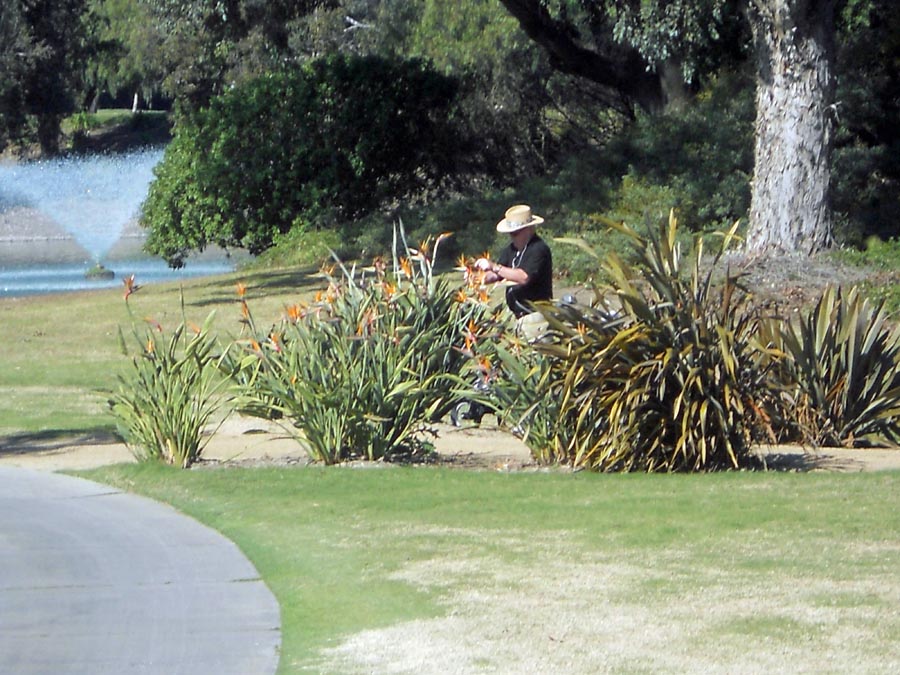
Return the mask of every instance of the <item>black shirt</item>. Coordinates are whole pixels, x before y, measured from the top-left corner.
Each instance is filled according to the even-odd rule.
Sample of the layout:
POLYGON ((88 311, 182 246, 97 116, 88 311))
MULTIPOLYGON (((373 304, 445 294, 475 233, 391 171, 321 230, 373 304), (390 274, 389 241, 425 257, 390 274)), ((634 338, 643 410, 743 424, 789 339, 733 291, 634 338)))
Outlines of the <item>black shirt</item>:
POLYGON ((552 299, 552 255, 549 247, 536 233, 520 252, 511 243, 502 250, 498 258, 498 263, 506 267, 523 269, 528 274, 528 282, 521 285, 510 285, 506 291, 506 302, 517 318, 534 310, 529 301, 548 300, 552 299))

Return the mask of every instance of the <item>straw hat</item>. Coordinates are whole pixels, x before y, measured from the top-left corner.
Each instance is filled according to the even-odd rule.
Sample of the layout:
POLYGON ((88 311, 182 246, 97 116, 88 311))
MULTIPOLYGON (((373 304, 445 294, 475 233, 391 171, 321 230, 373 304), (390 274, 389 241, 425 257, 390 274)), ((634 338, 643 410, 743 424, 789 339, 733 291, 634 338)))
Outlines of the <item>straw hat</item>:
POLYGON ((532 214, 531 206, 523 205, 516 205, 509 208, 505 214, 505 218, 497 224, 497 231, 503 233, 511 233, 531 226, 535 226, 544 222, 544 218, 532 214))

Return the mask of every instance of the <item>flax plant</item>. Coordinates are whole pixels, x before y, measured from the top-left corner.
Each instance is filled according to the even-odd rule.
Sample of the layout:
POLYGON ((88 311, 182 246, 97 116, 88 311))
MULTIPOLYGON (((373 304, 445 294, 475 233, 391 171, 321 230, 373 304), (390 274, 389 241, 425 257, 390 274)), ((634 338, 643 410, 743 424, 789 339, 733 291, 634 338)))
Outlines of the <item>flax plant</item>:
POLYGON ((889 325, 883 302, 872 302, 862 297, 855 287, 847 291, 828 287, 812 310, 796 321, 778 324, 779 346, 785 357, 781 366, 786 392, 793 418, 805 441, 819 445, 897 444, 900 439, 900 328, 889 325))
POLYGON ((768 430, 777 411, 777 398, 772 395, 757 336, 759 316, 749 305, 736 276, 726 271, 723 282, 714 285, 713 276, 727 246, 735 239, 736 225, 723 234, 722 245, 712 259, 705 259, 702 239, 696 239, 689 267, 681 254, 675 217, 671 215, 668 226, 644 237, 621 222, 609 224, 629 238, 638 262, 632 267, 611 253, 603 265, 612 281, 610 287, 597 290, 598 298, 615 298, 615 311, 598 302, 592 307, 542 305, 540 309, 548 320, 554 340, 533 346, 550 361, 550 373, 544 376, 538 397, 558 407, 556 430, 535 440, 547 445, 532 451, 574 466, 602 471, 692 471, 737 468, 756 464, 750 449, 752 439, 768 430))

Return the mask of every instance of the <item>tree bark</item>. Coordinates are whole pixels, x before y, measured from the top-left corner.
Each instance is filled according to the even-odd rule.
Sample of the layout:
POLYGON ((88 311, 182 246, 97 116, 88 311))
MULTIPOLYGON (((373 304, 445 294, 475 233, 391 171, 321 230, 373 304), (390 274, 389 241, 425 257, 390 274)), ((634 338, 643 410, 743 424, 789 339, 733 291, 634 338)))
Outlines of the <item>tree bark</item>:
POLYGON ((54 113, 43 113, 37 115, 37 134, 42 156, 47 157, 57 156, 60 151, 59 141, 60 141, 62 115, 54 113))
POLYGON ((750 219, 746 247, 752 253, 797 253, 808 255, 828 247, 832 243, 833 231, 830 208, 830 158, 833 141, 831 111, 834 98, 834 0, 750 0, 747 9, 753 33, 757 58, 757 82, 755 139, 755 166, 752 184, 750 219))

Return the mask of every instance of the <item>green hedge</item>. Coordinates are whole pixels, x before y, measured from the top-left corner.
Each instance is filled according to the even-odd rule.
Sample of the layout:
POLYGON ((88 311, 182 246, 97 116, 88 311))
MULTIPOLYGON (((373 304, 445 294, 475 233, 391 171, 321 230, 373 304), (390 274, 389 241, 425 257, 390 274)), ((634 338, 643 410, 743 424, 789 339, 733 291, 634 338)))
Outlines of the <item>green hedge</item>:
POLYGON ((306 222, 348 223, 385 203, 423 189, 451 171, 459 139, 453 132, 456 81, 436 73, 424 62, 336 56, 310 63, 299 69, 269 74, 232 89, 201 112, 182 116, 144 204, 143 223, 149 228, 148 249, 178 266, 187 254, 210 244, 243 247, 256 254, 271 246, 276 235, 288 231, 299 217, 306 222))

